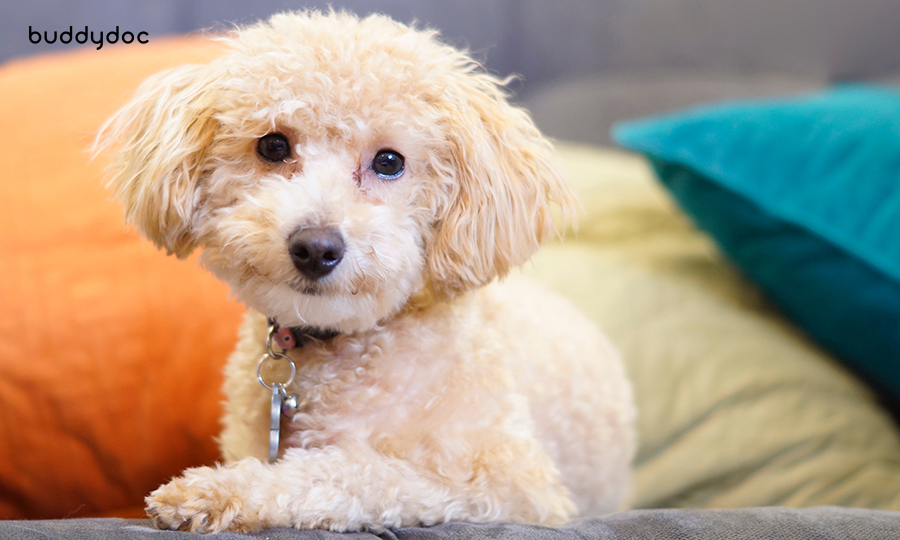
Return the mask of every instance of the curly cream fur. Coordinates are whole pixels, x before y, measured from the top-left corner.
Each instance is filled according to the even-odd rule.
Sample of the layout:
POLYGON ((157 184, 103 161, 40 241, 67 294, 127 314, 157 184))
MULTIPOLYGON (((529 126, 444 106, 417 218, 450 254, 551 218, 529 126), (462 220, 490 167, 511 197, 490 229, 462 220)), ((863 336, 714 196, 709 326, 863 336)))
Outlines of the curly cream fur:
POLYGON ((112 181, 131 221, 154 243, 181 258, 202 247, 201 261, 250 308, 237 348, 226 365, 226 410, 220 442, 226 464, 189 470, 147 497, 147 509, 161 527, 208 532, 286 526, 340 530, 372 530, 453 520, 478 521, 510 520, 557 525, 578 514, 608 512, 621 507, 627 492, 634 438, 631 390, 615 351, 592 324, 562 299, 522 278, 494 281, 525 261, 555 229, 552 207, 557 206, 565 223, 578 205, 565 182, 549 145, 524 111, 509 104, 500 82, 461 52, 438 42, 434 33, 415 30, 378 15, 360 19, 344 12, 279 14, 227 38, 231 50, 208 65, 179 67, 151 78, 102 130, 96 147, 117 147, 112 181), (281 459, 266 464, 269 394, 255 379, 256 364, 265 349, 266 315, 286 326, 308 325, 339 330, 339 337, 290 351, 298 376, 289 390, 303 397, 296 414, 284 423, 281 459), (295 270, 287 249, 287 238, 301 226, 339 229, 347 245, 343 260, 330 275, 312 282, 295 270), (275 131, 289 137, 293 157, 278 164, 257 157, 256 140, 275 131), (390 181, 378 177, 368 165, 383 147, 401 152, 407 160, 404 175, 390 181))

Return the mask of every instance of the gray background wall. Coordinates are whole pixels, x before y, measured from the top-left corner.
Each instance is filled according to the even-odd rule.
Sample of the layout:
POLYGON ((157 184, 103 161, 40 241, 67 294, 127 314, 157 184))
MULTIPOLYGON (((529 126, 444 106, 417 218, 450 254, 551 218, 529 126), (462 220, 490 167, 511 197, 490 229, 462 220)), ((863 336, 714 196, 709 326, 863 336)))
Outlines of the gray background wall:
MULTIPOLYGON (((879 77, 900 70, 900 0, 374 0, 334 0, 330 4, 360 13, 384 12, 404 21, 416 20, 441 30, 448 42, 469 47, 492 69, 502 74, 521 73, 527 87, 560 78, 582 78, 601 73, 641 70, 730 70, 740 72, 776 71, 835 79, 879 77)), ((153 38, 205 28, 225 28, 229 22, 249 22, 279 10, 328 6, 327 2, 280 0, 243 1, 239 0, 3 0, 0 9, 0 60, 73 46, 32 44, 28 40, 28 26, 41 31, 85 27, 97 30, 144 30, 153 38)))
MULTIPOLYGON (((525 105, 545 133, 556 138, 609 145, 609 127, 617 121, 725 99, 783 95, 815 89, 832 82, 853 79, 900 79, 900 0, 332 0, 331 5, 361 14, 378 12, 440 30, 446 42, 467 48, 491 70, 501 75, 517 74, 522 77, 511 86, 517 100, 525 105)), ((0 0, 0 60, 76 47, 59 43, 34 45, 28 39, 28 26, 38 31, 74 29, 147 31, 151 39, 199 30, 224 31, 234 24, 250 23, 274 12, 307 7, 326 9, 328 2, 305 0, 0 0)))

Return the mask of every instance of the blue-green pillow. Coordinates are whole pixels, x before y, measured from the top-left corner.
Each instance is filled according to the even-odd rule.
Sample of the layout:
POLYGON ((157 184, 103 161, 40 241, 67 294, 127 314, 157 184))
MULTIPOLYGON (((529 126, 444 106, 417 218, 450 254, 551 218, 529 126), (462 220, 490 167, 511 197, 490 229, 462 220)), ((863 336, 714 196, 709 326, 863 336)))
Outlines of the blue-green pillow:
POLYGON ((723 250, 798 324, 871 383, 896 408, 900 401, 900 92, 886 88, 860 85, 842 87, 802 98, 722 104, 614 126, 613 137, 622 146, 646 154, 658 176, 686 212, 717 241, 723 250))

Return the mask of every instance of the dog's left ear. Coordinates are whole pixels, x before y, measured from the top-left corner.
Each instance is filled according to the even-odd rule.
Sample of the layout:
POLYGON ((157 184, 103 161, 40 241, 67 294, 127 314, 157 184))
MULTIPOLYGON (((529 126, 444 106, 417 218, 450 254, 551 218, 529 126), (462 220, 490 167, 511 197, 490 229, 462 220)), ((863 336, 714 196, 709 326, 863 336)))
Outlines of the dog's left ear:
POLYGON ((428 250, 427 265, 433 291, 443 297, 451 297, 458 293, 484 284, 525 262, 556 229, 552 213, 553 204, 558 206, 563 223, 572 221, 579 208, 578 200, 569 187, 549 141, 539 132, 527 112, 510 104, 500 82, 492 76, 470 66, 471 72, 464 74, 446 88, 441 100, 446 108, 444 121, 450 145, 443 163, 433 165, 439 175, 450 180, 446 201, 428 250))

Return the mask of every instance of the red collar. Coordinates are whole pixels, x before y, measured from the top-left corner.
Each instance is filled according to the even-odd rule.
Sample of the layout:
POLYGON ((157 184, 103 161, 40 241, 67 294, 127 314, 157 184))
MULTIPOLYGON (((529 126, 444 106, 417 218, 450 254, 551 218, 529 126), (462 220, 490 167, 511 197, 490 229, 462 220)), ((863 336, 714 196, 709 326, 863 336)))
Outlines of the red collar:
POLYGON ((302 347, 312 341, 327 341, 337 336, 340 332, 333 330, 306 326, 286 327, 280 327, 271 317, 268 321, 269 325, 274 326, 273 338, 278 346, 285 350, 302 347))

